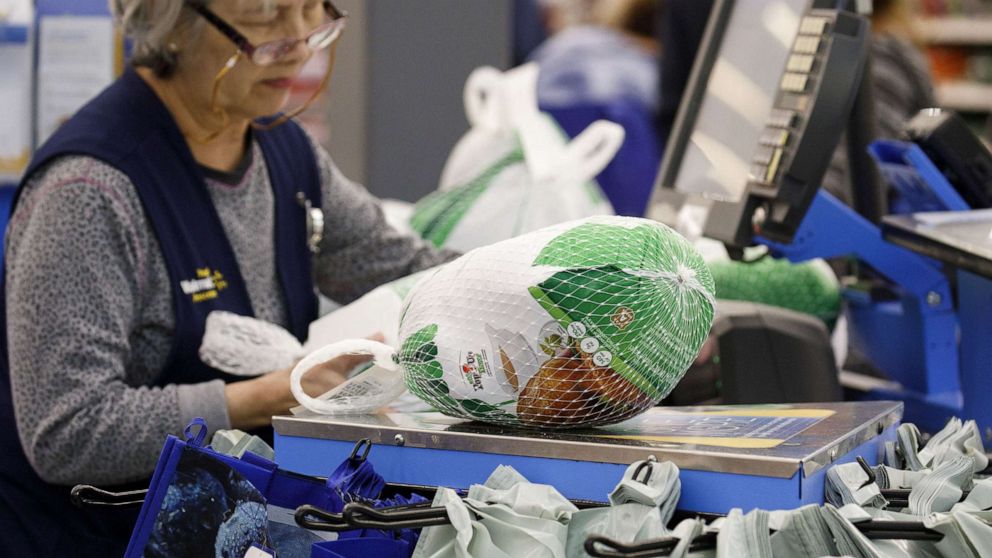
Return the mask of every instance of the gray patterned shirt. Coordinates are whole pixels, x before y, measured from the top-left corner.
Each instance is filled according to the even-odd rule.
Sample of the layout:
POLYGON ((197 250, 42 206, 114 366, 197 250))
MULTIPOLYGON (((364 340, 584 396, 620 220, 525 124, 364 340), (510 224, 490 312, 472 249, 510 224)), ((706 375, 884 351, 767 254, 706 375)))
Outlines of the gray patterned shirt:
MULTIPOLYGON (((6 290, 10 372, 18 429, 27 457, 43 479, 55 483, 119 484, 150 475, 167 434, 179 434, 190 418, 203 416, 212 429, 229 428, 223 381, 150 388, 168 359, 174 325, 171 290, 163 256, 134 186, 122 172, 100 161, 82 156, 64 156, 40 171, 26 186, 8 229, 6 240, 6 290)), ((343 176, 323 149, 315 146, 322 182, 325 230, 314 268, 318 290, 336 302, 347 303, 382 283, 443 262, 453 256, 387 227, 375 197, 343 176)), ((238 185, 208 178, 207 186, 234 251, 257 317, 286 327, 288 319, 274 260, 274 201, 266 166, 258 143, 251 144, 251 162, 238 185)))

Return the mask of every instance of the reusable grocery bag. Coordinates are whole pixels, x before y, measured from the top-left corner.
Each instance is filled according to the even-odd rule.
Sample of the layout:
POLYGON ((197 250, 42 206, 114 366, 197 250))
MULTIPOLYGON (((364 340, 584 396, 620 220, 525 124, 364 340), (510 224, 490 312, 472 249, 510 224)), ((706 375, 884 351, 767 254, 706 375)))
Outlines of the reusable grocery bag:
POLYGON ((731 260, 710 262, 710 270, 721 299, 757 302, 801 312, 818 318, 831 328, 835 322, 841 309, 840 285, 828 264, 821 259, 799 264, 764 256, 759 262, 745 263, 731 260))
POLYGON ((589 556, 584 545, 590 536, 601 536, 624 543, 634 543, 661 538, 670 534, 667 526, 673 515, 681 493, 681 486, 678 467, 670 462, 640 461, 629 466, 622 479, 609 496, 610 506, 589 508, 572 514, 569 524, 566 551, 569 557, 584 558, 589 556))
MULTIPOLYGON (((263 558, 274 556, 281 558, 310 558, 313 545, 329 539, 377 535, 373 532, 317 533, 297 526, 293 516, 297 507, 307 504, 326 510, 340 512, 345 502, 357 498, 372 500, 378 497, 385 484, 364 455, 358 456, 356 451, 325 479, 298 474, 281 469, 273 462, 248 452, 239 459, 215 452, 204 444, 207 428, 202 419, 196 419, 186 428, 184 441, 170 435, 166 441, 124 558, 195 558, 263 558)), ((406 498, 400 498, 376 504, 386 506, 410 503, 406 498)))
POLYGON ((568 520, 578 509, 550 485, 531 483, 511 467, 499 466, 483 484, 471 486, 466 498, 461 498, 451 489, 439 488, 432 507, 446 508, 450 524, 425 528, 412 556, 418 558, 566 558, 565 549, 568 520))
POLYGON ((314 544, 309 558, 364 558, 368 557, 383 558, 406 558, 412 554, 413 549, 409 543, 401 539, 381 538, 371 538, 367 539, 342 539, 314 544))

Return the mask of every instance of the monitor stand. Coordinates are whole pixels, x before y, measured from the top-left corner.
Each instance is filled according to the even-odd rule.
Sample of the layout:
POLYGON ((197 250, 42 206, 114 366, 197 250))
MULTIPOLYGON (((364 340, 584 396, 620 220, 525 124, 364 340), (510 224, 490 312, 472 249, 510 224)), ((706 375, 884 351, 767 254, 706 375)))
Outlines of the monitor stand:
MULTIPOLYGON (((820 189, 791 244, 781 244, 759 238, 776 256, 799 262, 817 258, 833 258, 853 255, 896 285, 897 298, 878 300, 867 297, 846 296, 851 341, 890 377, 891 382, 875 382, 873 387, 858 395, 868 399, 897 399, 906 402, 906 419, 929 431, 940 430, 950 416, 978 419, 980 428, 992 427, 992 407, 979 411, 980 405, 965 403, 961 388, 961 376, 965 375, 958 352, 958 316, 948 281, 937 262, 884 240, 879 228, 825 191, 820 189)), ((969 390, 968 395, 973 398, 980 393, 969 390)))

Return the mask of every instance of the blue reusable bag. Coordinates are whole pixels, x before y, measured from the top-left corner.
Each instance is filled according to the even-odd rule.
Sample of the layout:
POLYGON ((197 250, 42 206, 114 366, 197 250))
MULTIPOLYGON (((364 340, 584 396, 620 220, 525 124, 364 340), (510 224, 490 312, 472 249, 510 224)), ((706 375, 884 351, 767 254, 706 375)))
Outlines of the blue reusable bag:
POLYGON ((365 557, 388 558, 405 558, 411 556, 415 545, 401 539, 381 538, 365 538, 361 539, 342 539, 314 544, 310 558, 361 558, 365 557))
POLYGON ((352 454, 326 480, 282 470, 274 462, 248 452, 240 459, 215 452, 204 444, 207 428, 203 419, 195 419, 185 430, 185 440, 170 436, 165 443, 124 558, 243 558, 253 546, 264 551, 250 555, 283 558, 309 558, 317 543, 324 543, 333 538, 387 537, 383 532, 353 531, 335 534, 314 532, 295 525, 293 513, 297 507, 307 504, 332 512, 340 512, 348 500, 376 501, 385 483, 366 459, 367 455, 352 454))

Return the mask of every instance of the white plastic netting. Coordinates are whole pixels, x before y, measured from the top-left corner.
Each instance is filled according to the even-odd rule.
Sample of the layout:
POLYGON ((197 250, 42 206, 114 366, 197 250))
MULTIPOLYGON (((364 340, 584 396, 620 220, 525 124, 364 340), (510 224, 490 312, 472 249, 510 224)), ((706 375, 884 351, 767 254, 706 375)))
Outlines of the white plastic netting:
POLYGON ((506 425, 557 428, 602 425, 622 421, 654 405, 672 390, 696 356, 709 331, 714 311, 714 284, 706 264, 686 240, 667 227, 654 221, 623 217, 595 217, 551 227, 470 252, 421 281, 408 296, 400 323, 400 347, 397 358, 409 390, 446 414, 506 425))

